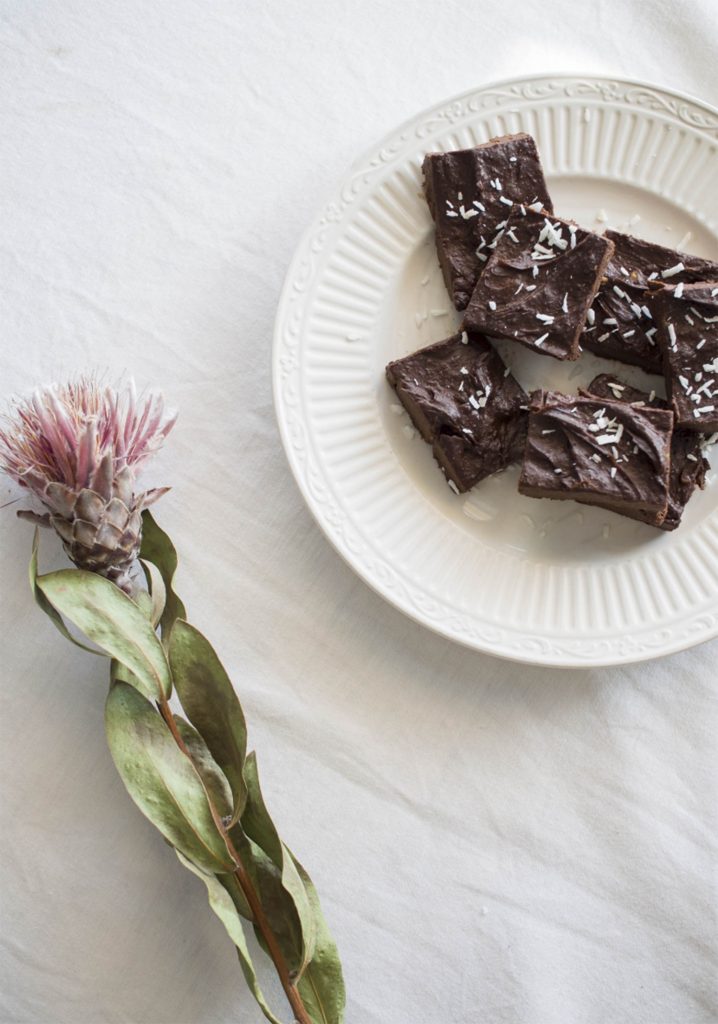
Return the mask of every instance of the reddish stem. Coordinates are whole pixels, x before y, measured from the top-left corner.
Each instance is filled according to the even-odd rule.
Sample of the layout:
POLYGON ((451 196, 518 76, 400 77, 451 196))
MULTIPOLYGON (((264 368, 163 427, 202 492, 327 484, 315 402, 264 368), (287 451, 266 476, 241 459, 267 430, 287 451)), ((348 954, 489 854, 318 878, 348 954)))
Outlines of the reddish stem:
MULTIPOLYGON (((300 993, 292 981, 286 961, 246 869, 219 815, 208 796, 209 804, 213 818, 225 841, 228 850, 236 865, 234 874, 252 912, 254 920, 264 940, 296 1020, 296 1024, 314 1024, 303 1003, 300 993)), ((159 710, 180 750, 191 760, 191 755, 180 734, 167 700, 163 698, 158 704, 159 710)))

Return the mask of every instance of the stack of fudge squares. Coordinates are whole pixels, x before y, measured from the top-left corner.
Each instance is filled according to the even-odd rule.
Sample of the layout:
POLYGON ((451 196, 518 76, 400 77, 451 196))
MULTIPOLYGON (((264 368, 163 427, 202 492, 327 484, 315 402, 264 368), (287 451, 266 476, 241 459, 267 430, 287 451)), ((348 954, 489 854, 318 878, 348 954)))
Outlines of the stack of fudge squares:
POLYGON ((452 490, 459 494, 514 462, 521 462, 519 492, 534 497, 573 500, 602 507, 665 530, 676 529, 693 490, 704 485, 707 445, 718 428, 718 264, 610 230, 600 236, 554 214, 535 142, 528 134, 498 137, 471 150, 428 154, 423 164, 425 193, 435 225, 437 251, 447 290, 464 319, 458 334, 387 365, 387 377, 409 416, 432 451, 452 490), (506 339, 558 360, 577 360, 581 349, 665 376, 668 400, 635 389, 609 374, 601 374, 575 396, 542 389, 527 395, 499 356, 490 339, 506 339))

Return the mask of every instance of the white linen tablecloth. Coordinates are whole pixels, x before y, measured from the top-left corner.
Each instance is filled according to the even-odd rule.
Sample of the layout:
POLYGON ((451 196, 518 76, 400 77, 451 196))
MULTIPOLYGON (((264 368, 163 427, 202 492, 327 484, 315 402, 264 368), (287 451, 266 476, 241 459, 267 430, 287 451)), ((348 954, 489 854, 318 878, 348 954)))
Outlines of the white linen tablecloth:
MULTIPOLYGON (((342 952, 348 990, 347 1024, 707 1024, 718 1021, 716 825, 716 643, 655 663, 613 670, 555 671, 518 666, 463 650, 415 625, 365 587, 331 549, 303 505, 280 446, 269 387, 273 312, 297 238, 357 154, 400 122, 432 103, 495 78, 561 70, 633 76, 679 88, 718 104, 716 0, 616 0, 529 2, 197 0, 3 0, 0 4, 0 379, 4 395, 92 366, 161 386, 181 411, 178 427, 148 476, 174 488, 155 510, 181 550, 180 590, 195 622, 219 648, 244 702, 269 804, 285 838, 310 868, 342 952)), ((0 532, 2 660, 0 696, 1 863, 0 1021, 38 1024, 225 1024, 262 1019, 243 986, 234 953, 197 880, 184 870, 126 795, 109 757, 103 732, 104 666, 65 643, 32 603, 25 578, 31 531, 6 507, 0 532)), ((57 559, 57 542, 43 537, 46 563, 57 559)), ((0 504, 15 494, 4 480, 0 504)), ((261 976, 276 996, 270 969, 261 976)))

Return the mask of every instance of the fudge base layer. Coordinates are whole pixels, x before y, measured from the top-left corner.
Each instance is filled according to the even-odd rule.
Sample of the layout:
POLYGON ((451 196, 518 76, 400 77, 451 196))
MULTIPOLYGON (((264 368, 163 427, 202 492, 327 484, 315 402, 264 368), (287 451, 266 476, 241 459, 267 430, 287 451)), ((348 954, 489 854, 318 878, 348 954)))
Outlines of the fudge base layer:
MULTIPOLYGON (((705 487, 705 473, 710 467, 703 454, 703 439, 701 435, 675 427, 672 435, 668 506, 665 518, 660 525, 661 529, 668 531, 676 529, 680 523, 685 506, 696 489, 705 487)), ((669 403, 665 400, 625 384, 612 375, 602 374, 593 379, 585 390, 591 395, 603 399, 623 401, 632 404, 640 404, 659 409, 670 409, 669 403)))
POLYGON ((489 336, 517 342, 538 353, 563 360, 576 360, 581 352, 579 343, 588 312, 613 249, 613 243, 570 222, 531 208, 513 207, 497 244, 476 286, 465 315, 464 325, 489 336))
POLYGON ((685 284, 718 279, 718 264, 619 232, 607 230, 604 235, 616 246, 593 304, 589 323, 584 330, 581 340, 582 347, 598 355, 641 367, 647 372, 659 374, 663 372, 661 351, 656 340, 656 326, 653 315, 652 299, 663 284, 685 284))
POLYGON ((423 161, 424 190, 436 229, 435 237, 437 253, 447 289, 456 308, 462 311, 466 306, 489 253, 478 248, 483 237, 486 245, 493 242, 499 225, 507 216, 507 200, 518 203, 540 202, 547 210, 552 208, 534 139, 524 133, 495 138, 472 149, 428 154, 423 161))
POLYGON ((475 333, 462 332, 388 365, 386 371, 388 380, 424 440, 432 446, 433 454, 453 490, 464 493, 482 479, 520 459, 526 435, 527 395, 511 375, 500 357, 488 340, 475 333))
POLYGON ((667 392, 676 416, 677 426, 704 434, 718 431, 718 281, 663 288, 653 301, 658 328, 658 338, 663 354, 667 392))
POLYGON ((574 500, 596 506, 658 526, 663 522, 668 508, 671 439, 674 417, 671 411, 632 406, 627 403, 538 391, 531 396, 527 441, 518 490, 527 496, 557 500, 574 500))

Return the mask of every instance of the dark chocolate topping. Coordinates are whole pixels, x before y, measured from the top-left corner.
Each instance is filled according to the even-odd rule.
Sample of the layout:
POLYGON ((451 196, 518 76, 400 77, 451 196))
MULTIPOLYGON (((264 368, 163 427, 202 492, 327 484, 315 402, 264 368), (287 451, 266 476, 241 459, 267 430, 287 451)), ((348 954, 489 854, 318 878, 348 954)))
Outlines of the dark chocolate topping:
POLYGON ((613 247, 611 242, 568 222, 541 212, 518 207, 513 210, 493 254, 478 282, 465 316, 465 325, 492 336, 517 341, 535 351, 562 359, 577 359, 579 352, 579 338, 590 306, 613 247))
POLYGON ((718 281, 663 289, 653 300, 653 308, 658 324, 658 340, 663 353, 667 390, 675 412, 678 425, 687 429, 704 433, 718 431, 718 281))
POLYGON ((671 405, 667 400, 657 396, 655 392, 647 392, 629 385, 612 374, 598 374, 584 390, 590 395, 611 401, 621 401, 662 409, 671 409, 671 405))
POLYGON ((670 411, 633 406, 617 401, 600 401, 583 396, 573 397, 551 392, 533 393, 530 408, 528 436, 519 487, 520 492, 533 496, 576 500, 645 519, 657 526, 663 519, 667 510, 670 450, 673 416, 670 411))
POLYGON ((615 249, 607 271, 607 276, 623 279, 639 286, 647 287, 655 282, 675 284, 681 282, 685 284, 718 279, 718 263, 655 244, 636 237, 608 229, 604 235, 614 243, 615 249), (628 270, 628 276, 622 272, 628 270))
POLYGON ((481 479, 504 468, 520 457, 526 433, 526 394, 510 373, 490 342, 478 334, 463 332, 387 365, 387 377, 423 438, 432 445, 435 457, 458 491, 466 491, 481 479))
MULTIPOLYGON (((668 510, 660 528, 673 531, 679 524, 686 505, 696 488, 703 488, 709 465, 703 454, 703 439, 701 435, 675 427, 672 436, 668 510)), ((640 403, 653 408, 670 409, 670 403, 652 393, 648 393, 630 386, 611 375, 603 374, 596 377, 585 390, 595 397, 627 402, 632 404, 640 403)))
POLYGON ((643 287, 633 285, 624 280, 611 278, 603 283, 591 307, 590 320, 581 336, 581 346, 603 357, 616 359, 625 363, 638 366, 650 373, 662 373, 662 355, 656 339, 657 331, 651 308, 650 296, 643 287))
POLYGON ((605 278, 593 304, 593 323, 588 323, 581 340, 583 347, 606 358, 613 358, 642 368, 651 373, 662 373, 662 355, 656 339, 656 326, 652 318, 652 299, 662 284, 689 283, 718 277, 718 264, 608 229, 605 234, 615 244, 615 250, 607 268, 605 278))
POLYGON ((457 309, 464 310, 489 253, 483 252, 477 257, 477 248, 484 237, 484 247, 493 241, 499 223, 505 220, 510 208, 500 197, 519 203, 539 202, 548 209, 552 208, 535 142, 528 134, 516 134, 493 139, 473 149, 426 155, 423 165, 425 192, 436 227, 436 247, 446 286, 457 309))

